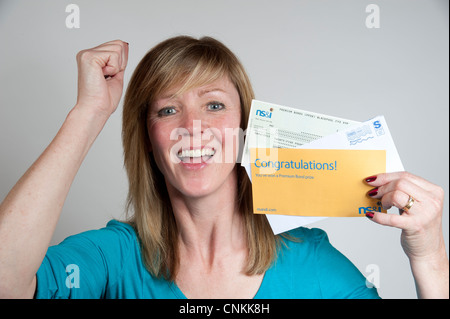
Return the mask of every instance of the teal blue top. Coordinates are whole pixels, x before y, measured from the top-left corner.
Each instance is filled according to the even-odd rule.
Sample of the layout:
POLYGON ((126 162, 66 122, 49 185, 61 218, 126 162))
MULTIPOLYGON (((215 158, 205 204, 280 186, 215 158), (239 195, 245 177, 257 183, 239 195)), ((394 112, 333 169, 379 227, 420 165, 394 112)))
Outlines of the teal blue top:
MULTIPOLYGON (((134 230, 130 225, 113 220, 109 222, 105 228, 85 232, 69 237, 58 245, 49 248, 37 274, 36 298, 163 298, 167 299, 178 298, 186 298, 176 284, 151 275, 144 266, 137 236, 134 230)), ((300 227, 289 232, 302 241, 297 242, 285 240, 286 245, 281 245, 276 262, 267 270, 255 298, 269 299, 276 298, 324 298, 328 299, 347 298, 379 298, 376 288, 367 288, 365 278, 353 264, 330 244, 327 235, 323 230, 300 227)))

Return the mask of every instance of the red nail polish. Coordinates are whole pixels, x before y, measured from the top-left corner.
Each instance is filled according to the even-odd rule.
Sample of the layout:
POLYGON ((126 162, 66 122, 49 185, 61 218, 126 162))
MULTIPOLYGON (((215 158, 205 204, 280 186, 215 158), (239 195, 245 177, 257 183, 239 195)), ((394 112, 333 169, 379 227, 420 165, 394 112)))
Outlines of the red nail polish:
POLYGON ((369 183, 375 181, 377 178, 377 176, 372 176, 365 179, 365 181, 369 183))
POLYGON ((366 218, 367 217, 371 219, 374 217, 374 213, 370 212, 366 212, 365 216, 366 214, 366 218))
POLYGON ((378 188, 376 188, 368 192, 368 195, 372 197, 377 195, 378 193, 378 188))

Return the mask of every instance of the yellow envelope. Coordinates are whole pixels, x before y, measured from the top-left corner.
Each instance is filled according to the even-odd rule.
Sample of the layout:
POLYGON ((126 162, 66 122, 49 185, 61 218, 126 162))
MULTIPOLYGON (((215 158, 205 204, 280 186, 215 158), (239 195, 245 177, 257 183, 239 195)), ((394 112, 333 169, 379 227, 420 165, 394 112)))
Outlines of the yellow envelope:
POLYGON ((345 217, 365 216, 366 210, 372 210, 384 212, 378 199, 370 198, 366 193, 372 188, 364 182, 364 178, 386 171, 386 150, 340 150, 318 149, 300 149, 250 148, 254 213, 261 214, 295 215, 300 216, 345 217))

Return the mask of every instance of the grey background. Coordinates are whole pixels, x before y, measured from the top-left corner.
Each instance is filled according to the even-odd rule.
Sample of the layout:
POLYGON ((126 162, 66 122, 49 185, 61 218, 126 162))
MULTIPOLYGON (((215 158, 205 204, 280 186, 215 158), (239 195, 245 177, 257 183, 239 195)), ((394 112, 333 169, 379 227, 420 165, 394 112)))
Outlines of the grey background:
MULTIPOLYGON (((14 184, 50 142, 76 101, 77 74, 75 56, 78 51, 117 38, 131 43, 126 83, 138 62, 149 49, 163 39, 180 34, 216 37, 230 47, 242 61, 250 76, 258 99, 359 121, 364 121, 378 115, 385 116, 404 165, 407 170, 442 186, 447 194, 449 189, 449 164, 448 26, 448 0, 410 0, 344 0, 274 1, 260 0, 170 1, 164 0, 142 1, 0 1, 0 201, 4 198, 14 184), (368 29, 365 24, 367 5, 372 3, 380 6, 381 29, 368 29), (80 29, 66 29, 66 4, 75 3, 80 7, 80 29)), ((52 241, 54 245, 69 235, 104 226, 112 218, 123 218, 127 186, 122 160, 121 105, 105 127, 83 164, 72 186, 52 241)), ((372 275, 371 264, 379 268, 380 295, 385 298, 416 298, 415 290, 407 259, 399 245, 400 230, 374 224, 365 218, 332 218, 310 225, 326 230, 332 243, 356 264, 363 274, 372 275)), ((444 233, 448 250, 448 195, 444 211, 444 233)))

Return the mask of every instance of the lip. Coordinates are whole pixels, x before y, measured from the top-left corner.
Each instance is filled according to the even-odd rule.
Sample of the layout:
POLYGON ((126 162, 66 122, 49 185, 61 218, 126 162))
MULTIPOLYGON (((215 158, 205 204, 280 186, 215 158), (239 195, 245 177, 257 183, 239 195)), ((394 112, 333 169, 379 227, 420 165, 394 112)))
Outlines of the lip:
POLYGON ((200 170, 204 168, 209 164, 207 163, 202 161, 201 163, 187 163, 182 161, 181 160, 180 165, 186 169, 195 171, 196 170, 200 170))

